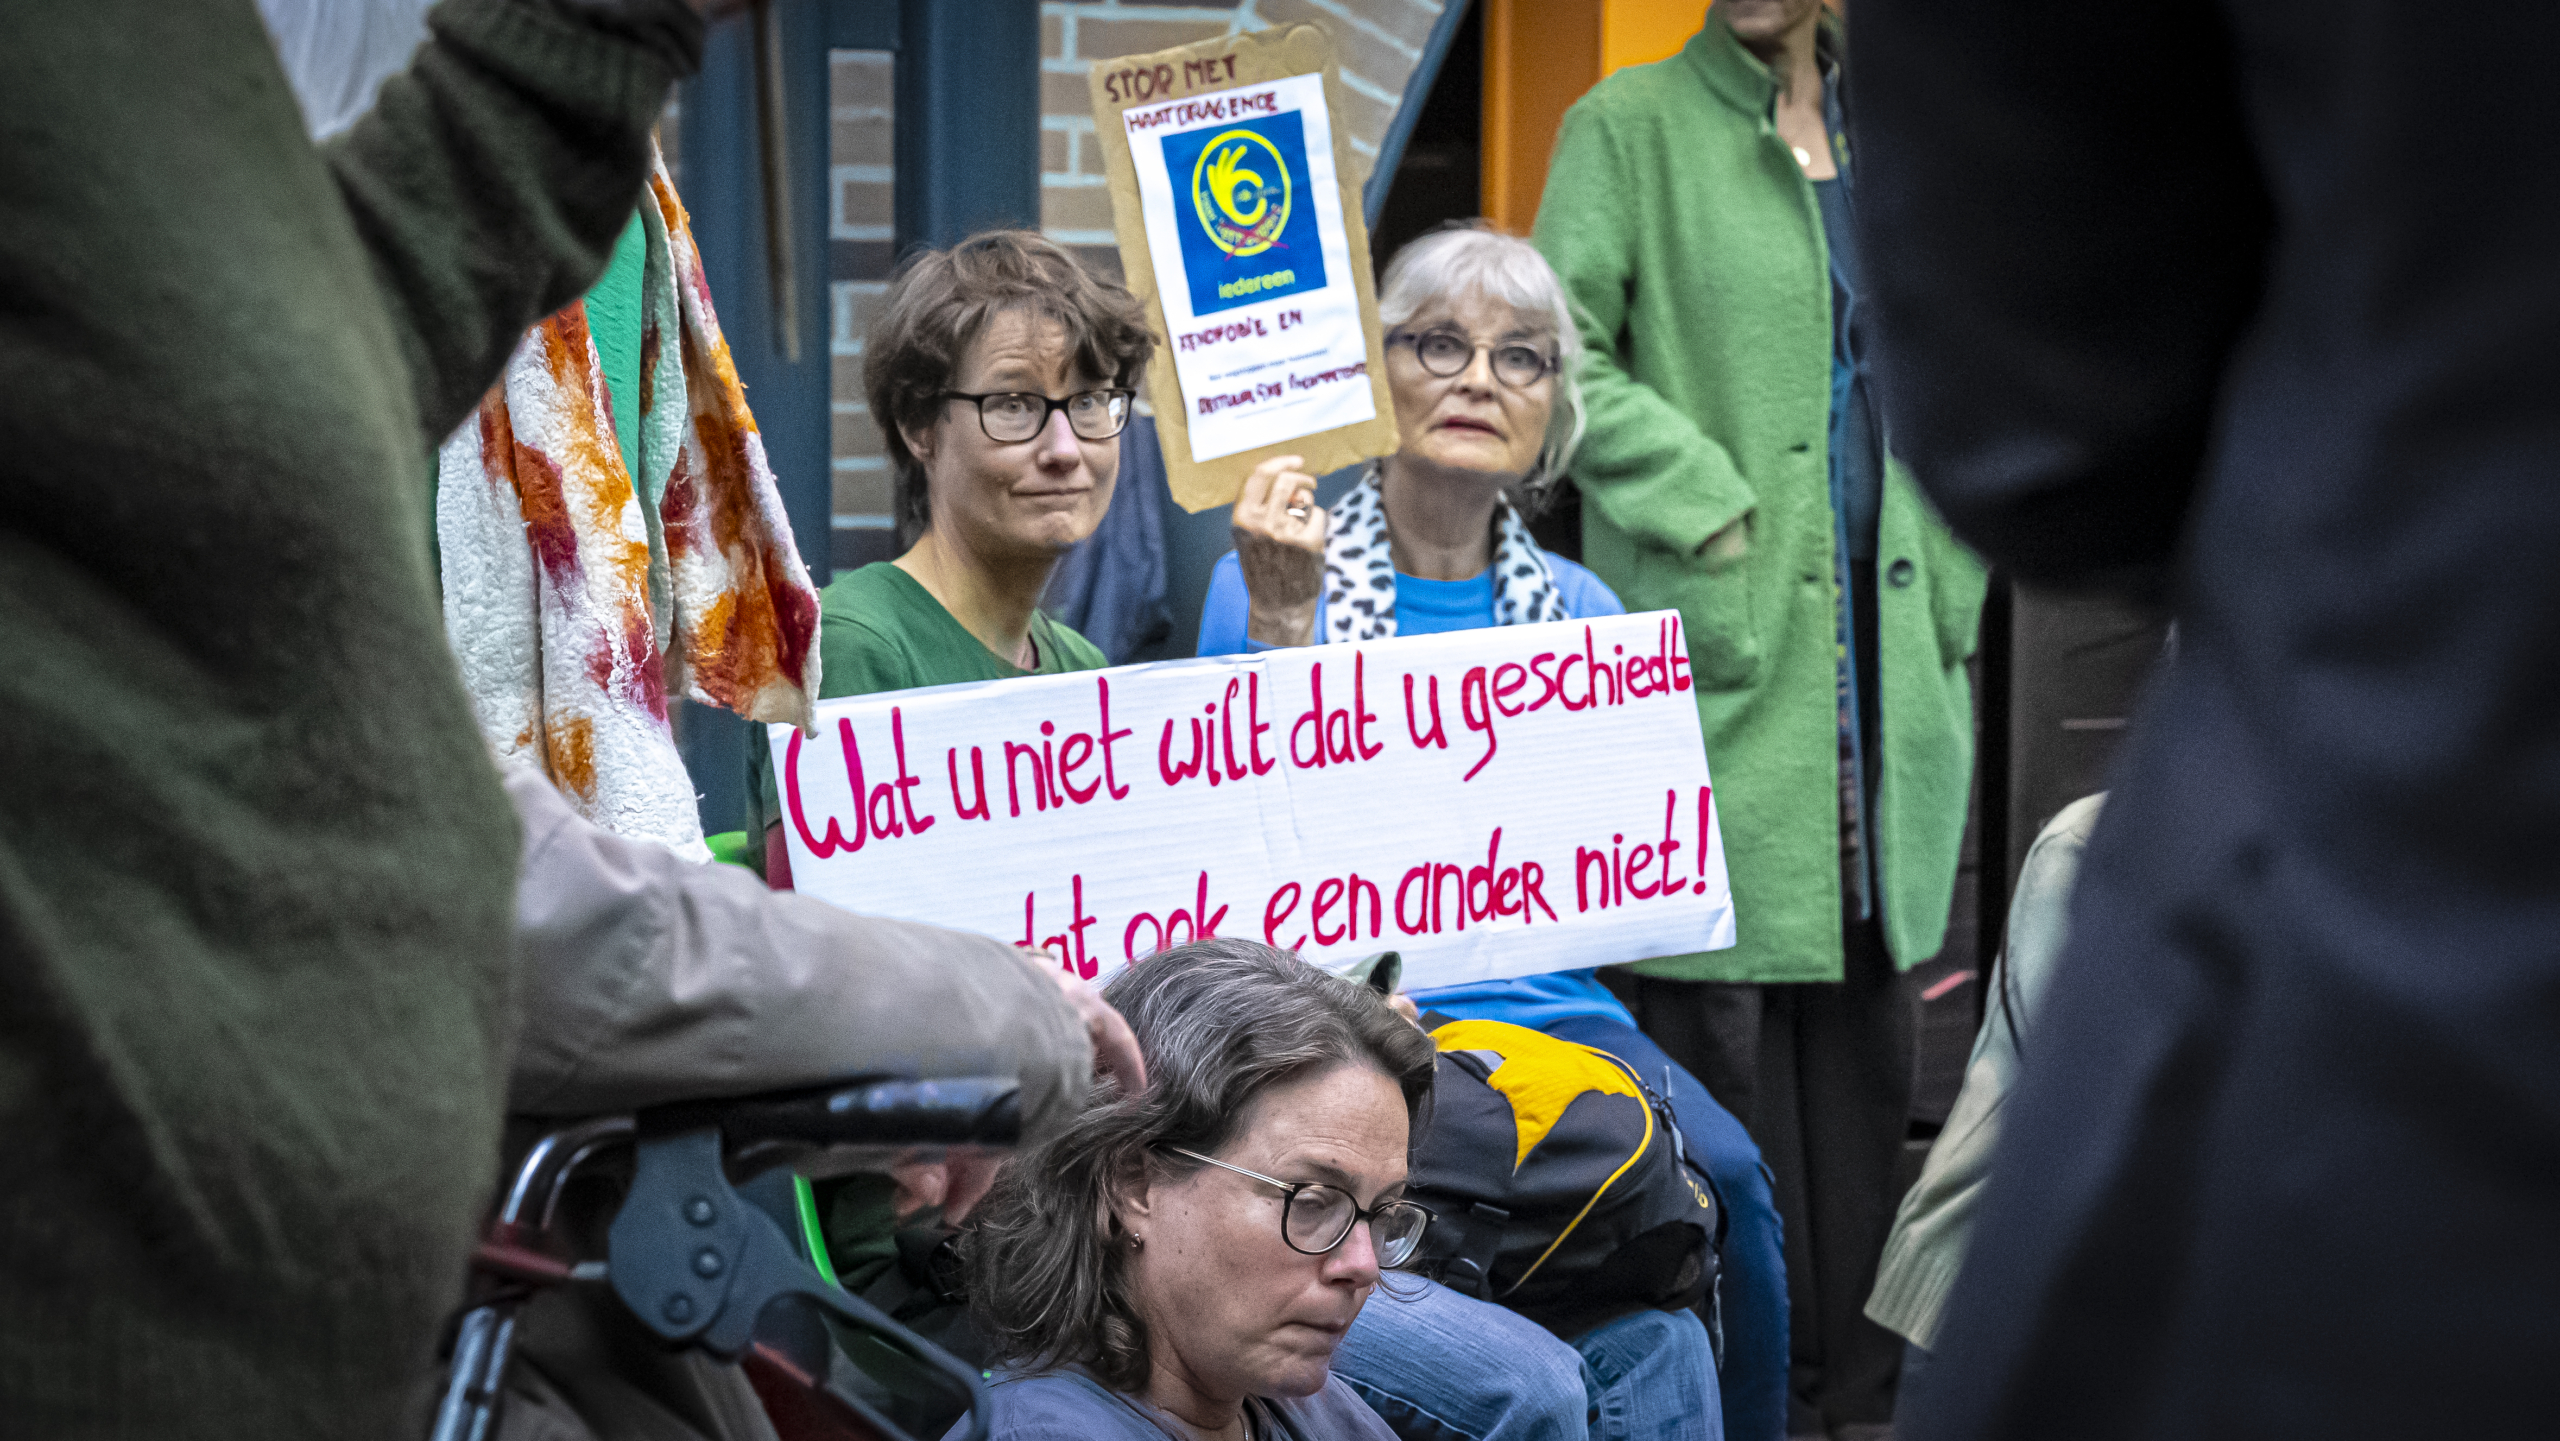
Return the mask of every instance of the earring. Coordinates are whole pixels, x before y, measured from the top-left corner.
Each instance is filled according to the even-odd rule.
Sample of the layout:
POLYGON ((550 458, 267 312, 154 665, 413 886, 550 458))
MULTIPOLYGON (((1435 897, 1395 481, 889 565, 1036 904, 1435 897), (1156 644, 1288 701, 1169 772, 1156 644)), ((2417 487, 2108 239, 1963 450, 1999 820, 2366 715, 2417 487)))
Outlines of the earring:
POLYGON ((1133 1234, 1129 1237, 1132 1251, 1142 1250, 1144 1245, 1144 1236, 1133 1234))

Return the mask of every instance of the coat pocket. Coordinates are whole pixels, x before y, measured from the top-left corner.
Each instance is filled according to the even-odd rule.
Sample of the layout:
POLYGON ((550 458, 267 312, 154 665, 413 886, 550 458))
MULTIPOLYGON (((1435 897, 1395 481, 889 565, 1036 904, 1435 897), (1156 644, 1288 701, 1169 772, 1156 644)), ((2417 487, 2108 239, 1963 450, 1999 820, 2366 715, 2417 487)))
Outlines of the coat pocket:
POLYGON ((1763 652, 1752 595, 1750 557, 1755 545, 1756 513, 1747 512, 1726 532, 1719 534, 1699 556, 1682 555, 1652 546, 1640 546, 1636 557, 1645 606, 1675 605, 1682 613, 1695 683, 1704 690, 1738 690, 1753 684, 1761 672, 1763 652))

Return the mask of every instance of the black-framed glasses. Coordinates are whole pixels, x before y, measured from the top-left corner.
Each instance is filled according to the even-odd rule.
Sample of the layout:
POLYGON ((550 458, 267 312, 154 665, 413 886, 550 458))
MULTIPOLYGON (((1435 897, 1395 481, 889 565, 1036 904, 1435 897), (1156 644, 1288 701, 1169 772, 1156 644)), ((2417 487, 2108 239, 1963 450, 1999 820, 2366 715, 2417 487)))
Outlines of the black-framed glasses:
POLYGON ((1066 411, 1072 431, 1083 440, 1111 439, 1126 427, 1134 392, 1119 388, 1103 388, 1079 392, 1061 399, 1025 392, 965 393, 945 390, 936 398, 941 401, 960 400, 975 404, 984 434, 1001 443, 1027 442, 1040 434, 1053 412, 1066 411))
POLYGON ((1161 1149, 1268 1184, 1284 1193, 1282 1232, 1285 1243, 1302 1254, 1324 1255, 1338 1248, 1360 1221, 1368 1221, 1381 1268, 1393 1268, 1412 1258, 1422 1239, 1432 1214, 1419 1204, 1401 1199, 1387 1201, 1363 1210, 1348 1192, 1327 1183, 1289 1183, 1179 1147, 1166 1145, 1161 1149))
POLYGON ((1515 389, 1527 389, 1557 367, 1557 361, 1547 352, 1526 342, 1508 341, 1481 347, 1472 338, 1459 331, 1437 328, 1420 332, 1397 331, 1388 337, 1389 345, 1409 345, 1426 372, 1445 379, 1464 373, 1479 353, 1490 349, 1492 373, 1501 383, 1515 389))

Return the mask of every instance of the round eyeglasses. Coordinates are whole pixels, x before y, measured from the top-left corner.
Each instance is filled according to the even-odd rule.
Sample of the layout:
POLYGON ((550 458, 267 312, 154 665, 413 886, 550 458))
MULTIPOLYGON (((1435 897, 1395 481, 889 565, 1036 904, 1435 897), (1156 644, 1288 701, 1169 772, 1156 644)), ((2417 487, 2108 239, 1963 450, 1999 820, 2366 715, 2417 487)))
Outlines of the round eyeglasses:
POLYGON ((1117 436, 1126 426, 1134 393, 1127 389, 1107 388, 1082 391, 1062 399, 1024 392, 965 393, 945 390, 936 397, 941 401, 962 400, 975 404, 984 434, 1000 443, 1019 443, 1036 438, 1046 426, 1051 413, 1066 411, 1071 429, 1079 438, 1099 441, 1117 436))
POLYGON ((1465 372, 1479 352, 1491 351, 1491 367, 1496 380, 1514 389, 1527 389, 1556 367, 1556 362, 1538 347, 1522 342, 1506 342, 1487 347, 1478 345, 1468 336, 1455 330, 1437 329, 1420 332, 1397 332, 1388 336, 1389 345, 1410 345, 1425 371, 1437 377, 1450 378, 1465 372))
POLYGON ((1425 1234, 1432 1213, 1418 1204, 1397 1198, 1363 1210, 1347 1191, 1325 1183, 1289 1183, 1179 1147, 1167 1145, 1160 1149, 1273 1186, 1285 1194, 1281 1233, 1288 1247, 1305 1255, 1324 1255, 1339 1247, 1359 1221, 1368 1220, 1380 1267, 1393 1268, 1412 1258, 1425 1234))

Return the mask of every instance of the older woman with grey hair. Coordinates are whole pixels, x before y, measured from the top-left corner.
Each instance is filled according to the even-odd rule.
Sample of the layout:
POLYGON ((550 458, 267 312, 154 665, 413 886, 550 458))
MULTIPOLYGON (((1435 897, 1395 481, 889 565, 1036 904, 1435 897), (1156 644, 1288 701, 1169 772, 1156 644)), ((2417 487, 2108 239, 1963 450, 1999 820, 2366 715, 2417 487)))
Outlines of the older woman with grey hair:
POLYGON ((1237 551, 1218 562, 1204 608, 1197 653, 1204 655, 1623 613, 1617 598, 1587 568, 1539 549, 1524 524, 1565 474, 1585 421, 1575 374, 1582 346, 1556 275, 1530 243, 1475 223, 1437 230, 1403 247, 1386 270, 1379 304, 1401 449, 1372 466, 1329 512, 1312 504, 1317 483, 1297 456, 1275 457, 1250 474, 1232 513, 1237 551))
POLYGON ((1138 1035, 1150 1081, 1135 1095, 1108 1091, 1060 1136, 1008 1165, 963 1239, 972 1311, 1006 1372, 993 1388, 993 1435, 1006 1441, 1374 1438, 1394 1435, 1329 1369, 1332 1354, 1387 1269, 1412 1254, 1429 1216, 1403 1197, 1409 1144, 1433 1085, 1433 1045, 1374 992, 1250 940, 1211 939, 1164 951, 1126 972, 1104 992, 1138 1035))
MULTIPOLYGON (((1560 280, 1532 244, 1474 222, 1441 229, 1406 245, 1387 267, 1379 301, 1401 448, 1368 469, 1329 512, 1312 504, 1315 481, 1284 456, 1255 470, 1235 508, 1236 551, 1215 572, 1201 629, 1200 655, 1621 614, 1619 599, 1588 569, 1538 548, 1523 523, 1567 472, 1584 420, 1577 373, 1581 345, 1560 280)), ((1577 970, 1434 989, 1414 998, 1441 1015, 1518 1024, 1608 1051, 1663 1082, 1691 1153, 1703 1158, 1725 1209, 1721 1303, 1709 1309, 1728 1339, 1720 1367, 1700 1318, 1643 1311, 1561 1338, 1498 1305, 1425 1283, 1410 1305, 1370 1308, 1343 1344, 1336 1369, 1408 1441, 1510 1441, 1578 1434, 1707 1440, 1738 1420, 1734 1436, 1773 1441, 1785 1434, 1788 1330, 1780 1230, 1761 1156, 1743 1127, 1648 1037, 1593 970, 1577 970)))

